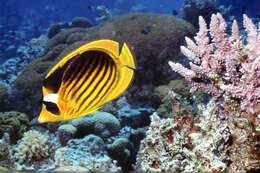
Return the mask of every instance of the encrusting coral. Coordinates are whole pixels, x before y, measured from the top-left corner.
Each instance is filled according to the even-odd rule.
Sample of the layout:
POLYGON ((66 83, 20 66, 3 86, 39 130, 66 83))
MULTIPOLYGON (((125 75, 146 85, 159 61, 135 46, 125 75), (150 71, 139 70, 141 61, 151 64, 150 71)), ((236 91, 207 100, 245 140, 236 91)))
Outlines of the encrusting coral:
POLYGON ((137 156, 136 169, 147 172, 165 172, 169 171, 174 172, 218 172, 223 173, 226 171, 232 173, 250 171, 260 171, 259 135, 254 129, 249 120, 235 110, 229 110, 230 113, 228 119, 221 119, 219 116, 223 108, 217 106, 217 104, 213 99, 206 105, 199 104, 197 107, 199 111, 194 121, 191 114, 181 115, 174 113, 172 118, 162 119, 155 113, 151 116, 152 123, 146 133, 146 137, 142 142, 137 156))
POLYGON ((233 22, 232 31, 232 36, 228 38, 226 31, 226 24, 222 16, 219 14, 212 14, 209 31, 203 17, 199 17, 199 22, 200 30, 194 38, 196 42, 194 42, 186 36, 187 47, 181 46, 181 52, 191 60, 190 65, 191 69, 187 69, 178 63, 169 62, 169 64, 173 70, 179 73, 192 83, 192 87, 190 91, 193 92, 199 90, 204 90, 215 97, 216 100, 220 100, 225 102, 230 100, 238 99, 242 110, 246 110, 248 113, 256 115, 260 110, 260 49, 260 28, 257 28, 248 17, 244 14, 244 26, 247 33, 247 44, 243 44, 236 21, 233 22), (208 36, 208 31, 210 32, 211 40, 208 36))
POLYGON ((69 140, 68 145, 65 147, 59 148, 55 153, 55 164, 57 168, 60 168, 70 166, 81 166, 88 170, 89 171, 119 171, 122 169, 121 168, 117 166, 117 162, 111 159, 107 154, 104 141, 98 136, 92 134, 80 139, 75 139, 69 140))
MULTIPOLYGON (((209 172, 213 170, 223 171, 226 166, 224 162, 214 154, 214 150, 217 146, 213 147, 215 140, 213 136, 211 138, 205 137, 204 138, 207 141, 198 146, 198 148, 193 150, 191 143, 189 139, 189 134, 191 129, 188 125, 192 125, 192 121, 188 121, 188 117, 179 121, 174 118, 160 119, 158 115, 155 112, 151 117, 152 122, 146 134, 146 138, 142 141, 137 157, 137 162, 136 169, 147 172, 165 172, 169 171, 178 172, 209 172), (181 122, 185 122, 185 120, 187 124, 182 127, 181 122)), ((203 134, 202 136, 195 141, 199 143, 203 138, 203 134)), ((217 141, 221 141, 218 138, 217 141)))
POLYGON ((71 123, 77 129, 79 137, 80 136, 84 136, 91 133, 99 136, 103 138, 108 138, 108 137, 116 135, 120 130, 120 123, 118 119, 113 115, 109 113, 105 112, 95 112, 97 113, 90 114, 86 116, 76 119, 72 120, 71 123))

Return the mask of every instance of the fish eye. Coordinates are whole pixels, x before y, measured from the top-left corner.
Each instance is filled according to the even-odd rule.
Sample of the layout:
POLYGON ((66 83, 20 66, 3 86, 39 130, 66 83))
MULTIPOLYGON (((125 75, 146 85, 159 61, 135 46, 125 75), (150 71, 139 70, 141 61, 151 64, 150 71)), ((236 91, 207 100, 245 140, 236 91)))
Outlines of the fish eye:
POLYGON ((60 111, 56 103, 44 101, 42 103, 46 106, 46 110, 52 113, 52 114, 59 115, 60 115, 60 111))

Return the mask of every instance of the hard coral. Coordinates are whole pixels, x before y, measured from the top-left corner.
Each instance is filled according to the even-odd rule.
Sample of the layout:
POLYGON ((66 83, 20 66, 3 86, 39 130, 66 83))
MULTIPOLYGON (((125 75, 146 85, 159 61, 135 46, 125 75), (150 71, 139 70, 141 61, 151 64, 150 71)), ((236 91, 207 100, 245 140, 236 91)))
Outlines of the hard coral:
POLYGON ((173 118, 161 119, 155 114, 151 115, 152 122, 146 134, 146 138, 142 142, 137 157, 137 168, 146 172, 160 172, 164 171, 183 172, 232 172, 243 172, 247 171, 256 172, 260 170, 260 161, 259 146, 260 140, 258 132, 255 131, 254 128, 248 119, 240 112, 236 110, 229 110, 229 116, 225 119, 220 119, 219 114, 223 111, 213 99, 206 105, 198 104, 198 113, 194 121, 192 116, 187 115, 181 116, 174 114, 173 118))
POLYGON ((17 147, 14 148, 14 153, 13 158, 19 162, 21 164, 26 163, 30 163, 36 160, 36 161, 41 159, 46 158, 49 156, 49 147, 47 144, 47 140, 49 139, 39 132, 34 130, 31 130, 24 133, 24 136, 17 146, 17 147))
POLYGON ((103 138, 107 138, 111 136, 117 135, 117 134, 120 130, 120 123, 116 117, 109 113, 105 112, 98 112, 96 113, 87 115, 87 116, 72 120, 71 124, 77 128, 79 135, 80 136, 84 136, 91 133, 95 134, 103 138))
POLYGON ((0 111, 4 111, 9 107, 7 103, 8 103, 8 89, 6 85, 0 82, 0 102, 1 108, 0 106, 0 111))
POLYGON ((75 27, 86 28, 93 26, 93 25, 89 19, 82 17, 75 17, 72 21, 71 27, 75 27))
POLYGON ((112 143, 107 146, 108 153, 111 158, 115 160, 117 160, 119 166, 124 167, 122 166, 126 167, 131 168, 131 144, 128 138, 122 137, 117 139, 112 143))
POLYGON ((52 24, 48 32, 48 38, 52 38, 53 37, 60 32, 61 28, 59 24, 52 24))
MULTIPOLYGON (((152 122, 146 134, 146 138, 142 141, 137 157, 137 169, 142 171, 149 172, 168 172, 166 171, 175 172, 210 172, 214 170, 221 172, 225 169, 226 165, 215 154, 213 149, 217 147, 212 147, 216 141, 214 141, 214 137, 212 136, 203 137, 201 134, 201 139, 205 138, 206 142, 198 144, 196 142, 197 148, 190 147, 191 143, 188 136, 190 132, 190 127, 183 126, 183 128, 179 129, 180 123, 171 118, 165 119, 160 119, 156 113, 151 116, 152 122)), ((218 137, 217 139, 219 142, 220 140, 218 137)))
POLYGON ((191 87, 191 83, 183 79, 178 79, 170 81, 168 85, 161 85, 156 88, 155 89, 153 95, 154 102, 158 102, 157 106, 158 105, 160 105, 156 111, 160 117, 170 117, 172 116, 172 112, 177 110, 172 110, 173 106, 172 105, 174 104, 176 109, 177 108, 176 104, 180 104, 182 111, 178 111, 179 114, 183 113, 188 110, 194 113, 195 113, 194 104, 201 102, 206 102, 208 99, 207 95, 204 92, 200 91, 196 92, 192 94, 189 91, 191 87), (172 100, 169 94, 172 90, 173 91, 175 95, 175 100, 172 100), (179 100, 178 103, 175 101, 179 100))
POLYGON ((100 137, 93 135, 89 135, 87 136, 86 136, 82 139, 73 139, 69 141, 67 146, 65 147, 59 148, 55 153, 55 163, 57 167, 72 166, 81 166, 85 168, 89 171, 119 171, 122 169, 116 165, 116 161, 114 161, 110 158, 109 158, 105 149, 105 145, 104 141, 100 137))
POLYGON ((204 20, 201 16, 199 19, 200 30, 194 38, 196 42, 194 42, 186 36, 187 47, 181 46, 182 53, 193 61, 190 64, 191 69, 187 69, 178 63, 169 62, 169 64, 173 70, 179 73, 192 83, 192 87, 190 91, 193 92, 199 90, 204 90, 214 96, 216 100, 222 100, 238 99, 241 105, 241 109, 246 111, 251 114, 254 114, 260 111, 260 63, 260 29, 255 27, 251 20, 244 14, 244 26, 248 35, 247 40, 247 44, 243 45, 241 36, 239 34, 238 26, 236 21, 233 22, 232 31, 232 36, 228 38, 226 31, 226 24, 220 13, 216 14, 213 14, 211 18, 210 28, 209 30, 211 38, 208 37, 208 30, 204 20))
MULTIPOLYGON (((2 165, 3 166, 7 168, 11 168, 13 164, 13 161, 11 159, 11 151, 10 153, 11 148, 10 141, 8 133, 5 133, 2 138, 1 140, 0 138, 0 169, 2 165)), ((1 173, 1 168, 0 171, 1 173)))
POLYGON ((15 143, 17 140, 21 138, 24 132, 28 130, 29 126, 29 120, 26 114, 20 112, 12 111, 8 111, 10 112, 6 112, 0 113, 0 138, 5 132, 10 134, 10 141, 11 143, 15 143))
POLYGON ((212 13, 216 13, 218 12, 222 14, 226 18, 228 18, 228 14, 231 8, 231 4, 228 8, 226 8, 222 5, 219 5, 219 1, 217 0, 184 0, 182 8, 183 18, 188 21, 192 24, 197 28, 198 26, 198 20, 197 20, 199 16, 203 16, 207 22, 210 21, 210 16, 212 13))

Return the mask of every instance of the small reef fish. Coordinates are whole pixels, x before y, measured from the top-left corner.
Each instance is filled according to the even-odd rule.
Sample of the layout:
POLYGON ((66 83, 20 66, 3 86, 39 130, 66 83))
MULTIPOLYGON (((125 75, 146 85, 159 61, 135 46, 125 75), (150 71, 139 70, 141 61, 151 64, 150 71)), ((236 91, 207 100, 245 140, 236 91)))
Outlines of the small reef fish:
POLYGON ((175 9, 173 9, 172 12, 173 16, 177 16, 178 15, 178 11, 175 9))
POLYGON ((134 76, 134 72, 136 69, 136 63, 134 54, 130 46, 126 43, 124 43, 119 54, 119 43, 115 41, 102 39, 104 40, 97 40, 86 44, 73 51, 61 59, 47 74, 43 82, 42 90, 43 94, 42 109, 38 119, 39 122, 53 122, 74 119, 97 111, 103 104, 112 100, 120 96, 129 86, 134 76))

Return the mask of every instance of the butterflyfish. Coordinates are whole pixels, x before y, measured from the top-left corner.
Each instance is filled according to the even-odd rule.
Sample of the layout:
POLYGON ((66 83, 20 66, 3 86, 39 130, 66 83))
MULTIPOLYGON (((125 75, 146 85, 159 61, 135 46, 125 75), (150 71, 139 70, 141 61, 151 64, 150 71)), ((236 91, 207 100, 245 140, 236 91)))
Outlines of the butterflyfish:
POLYGON ((43 96, 42 105, 42 109, 38 119, 39 122, 53 122, 74 119, 95 112, 104 104, 122 95, 129 86, 134 76, 134 72, 136 69, 136 63, 134 54, 132 48, 127 43, 123 43, 120 54, 119 52, 120 47, 118 42, 111 40, 101 39, 103 40, 98 40, 87 43, 63 57, 57 64, 52 67, 45 77, 42 86, 42 92, 43 96))

